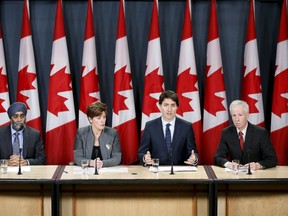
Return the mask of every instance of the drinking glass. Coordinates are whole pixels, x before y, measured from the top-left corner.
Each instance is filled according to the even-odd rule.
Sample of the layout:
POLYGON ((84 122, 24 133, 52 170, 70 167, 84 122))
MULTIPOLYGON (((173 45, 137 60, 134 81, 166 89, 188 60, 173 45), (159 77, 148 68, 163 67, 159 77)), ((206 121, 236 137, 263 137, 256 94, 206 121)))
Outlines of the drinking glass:
POLYGON ((7 173, 8 165, 8 160, 4 159, 1 159, 0 164, 1 162, 1 174, 6 174, 7 173))
POLYGON ((153 158, 152 161, 152 172, 154 173, 158 173, 159 169, 159 159, 157 158, 153 158))
POLYGON ((85 159, 82 159, 81 162, 82 169, 82 173, 84 174, 88 173, 88 170, 89 160, 85 159))
POLYGON ((239 173, 239 169, 240 163, 238 159, 234 159, 233 161, 232 159, 232 165, 233 169, 232 167, 233 173, 233 174, 237 175, 239 173))

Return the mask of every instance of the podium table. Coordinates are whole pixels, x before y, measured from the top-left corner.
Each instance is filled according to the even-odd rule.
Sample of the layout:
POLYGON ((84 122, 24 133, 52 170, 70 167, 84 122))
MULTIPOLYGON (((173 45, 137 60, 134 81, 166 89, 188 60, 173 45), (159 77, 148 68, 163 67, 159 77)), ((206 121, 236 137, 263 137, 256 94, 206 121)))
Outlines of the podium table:
POLYGON ((17 170, 17 171, 8 172, 7 174, 0 174, 0 215, 22 215, 20 216, 29 215, 53 215, 53 211, 56 212, 55 208, 55 204, 57 204, 57 200, 54 199, 54 180, 57 174, 57 166, 30 166, 28 167, 22 167, 22 175, 17 174, 18 169, 17 167, 10 167, 7 169, 13 169, 17 170), (28 169, 29 167, 29 171, 24 171, 28 169))
POLYGON ((171 216, 179 215, 183 216, 188 215, 209 215, 211 211, 208 199, 212 200, 211 194, 213 180, 209 178, 204 166, 198 166, 198 170, 193 172, 175 172, 175 175, 170 175, 169 172, 160 172, 156 174, 150 172, 147 167, 137 166, 119 166, 119 173, 115 172, 107 172, 94 175, 93 171, 88 174, 84 174, 79 171, 80 167, 70 166, 64 166, 61 177, 57 180, 61 188, 60 214, 65 215, 95 215, 108 216, 112 215, 139 216, 144 215, 171 216))
POLYGON ((224 168, 213 166, 212 167, 214 174, 215 195, 219 198, 214 205, 218 208, 217 215, 242 215, 252 215, 256 216, 271 215, 288 215, 288 166, 277 166, 277 167, 264 170, 258 170, 251 175, 247 175, 246 172, 241 172, 237 175, 230 172, 226 172, 224 168))

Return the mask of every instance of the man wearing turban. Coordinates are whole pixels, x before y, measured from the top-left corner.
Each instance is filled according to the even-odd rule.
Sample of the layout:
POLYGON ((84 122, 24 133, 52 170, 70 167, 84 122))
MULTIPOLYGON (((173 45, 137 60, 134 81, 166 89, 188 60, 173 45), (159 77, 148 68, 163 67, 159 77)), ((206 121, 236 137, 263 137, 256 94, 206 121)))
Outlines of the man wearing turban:
POLYGON ((45 149, 41 137, 40 132, 37 130, 28 126, 25 124, 26 120, 27 109, 25 104, 20 102, 15 102, 8 108, 7 113, 11 121, 10 125, 1 127, 0 130, 0 159, 8 159, 9 166, 18 166, 20 162, 22 165, 44 165, 46 160, 45 149))

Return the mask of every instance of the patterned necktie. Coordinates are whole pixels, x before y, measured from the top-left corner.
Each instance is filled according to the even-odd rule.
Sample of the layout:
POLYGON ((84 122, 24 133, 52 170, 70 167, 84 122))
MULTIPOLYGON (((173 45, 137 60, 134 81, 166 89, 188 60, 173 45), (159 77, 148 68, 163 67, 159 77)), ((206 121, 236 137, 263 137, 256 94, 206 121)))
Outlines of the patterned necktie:
POLYGON ((243 151, 244 143, 243 134, 240 130, 239 135, 239 140, 241 148, 243 151))
POLYGON ((20 144, 19 139, 19 132, 15 132, 14 135, 15 135, 13 143, 13 155, 19 155, 20 144))
POLYGON ((165 140, 168 152, 170 152, 171 148, 171 135, 170 128, 169 128, 171 124, 169 123, 167 123, 166 126, 166 135, 165 140))

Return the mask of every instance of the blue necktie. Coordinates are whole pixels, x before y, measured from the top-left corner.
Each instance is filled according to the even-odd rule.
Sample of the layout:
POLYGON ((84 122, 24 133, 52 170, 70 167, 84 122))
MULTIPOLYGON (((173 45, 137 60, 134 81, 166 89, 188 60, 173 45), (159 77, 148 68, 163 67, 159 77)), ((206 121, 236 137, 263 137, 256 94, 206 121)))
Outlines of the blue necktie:
POLYGON ((168 152, 170 152, 171 148, 171 135, 170 128, 169 128, 171 124, 169 123, 167 123, 166 126, 166 133, 165 140, 168 152))
POLYGON ((19 139, 19 132, 15 132, 14 135, 15 135, 13 143, 13 155, 19 155, 20 144, 19 139))

